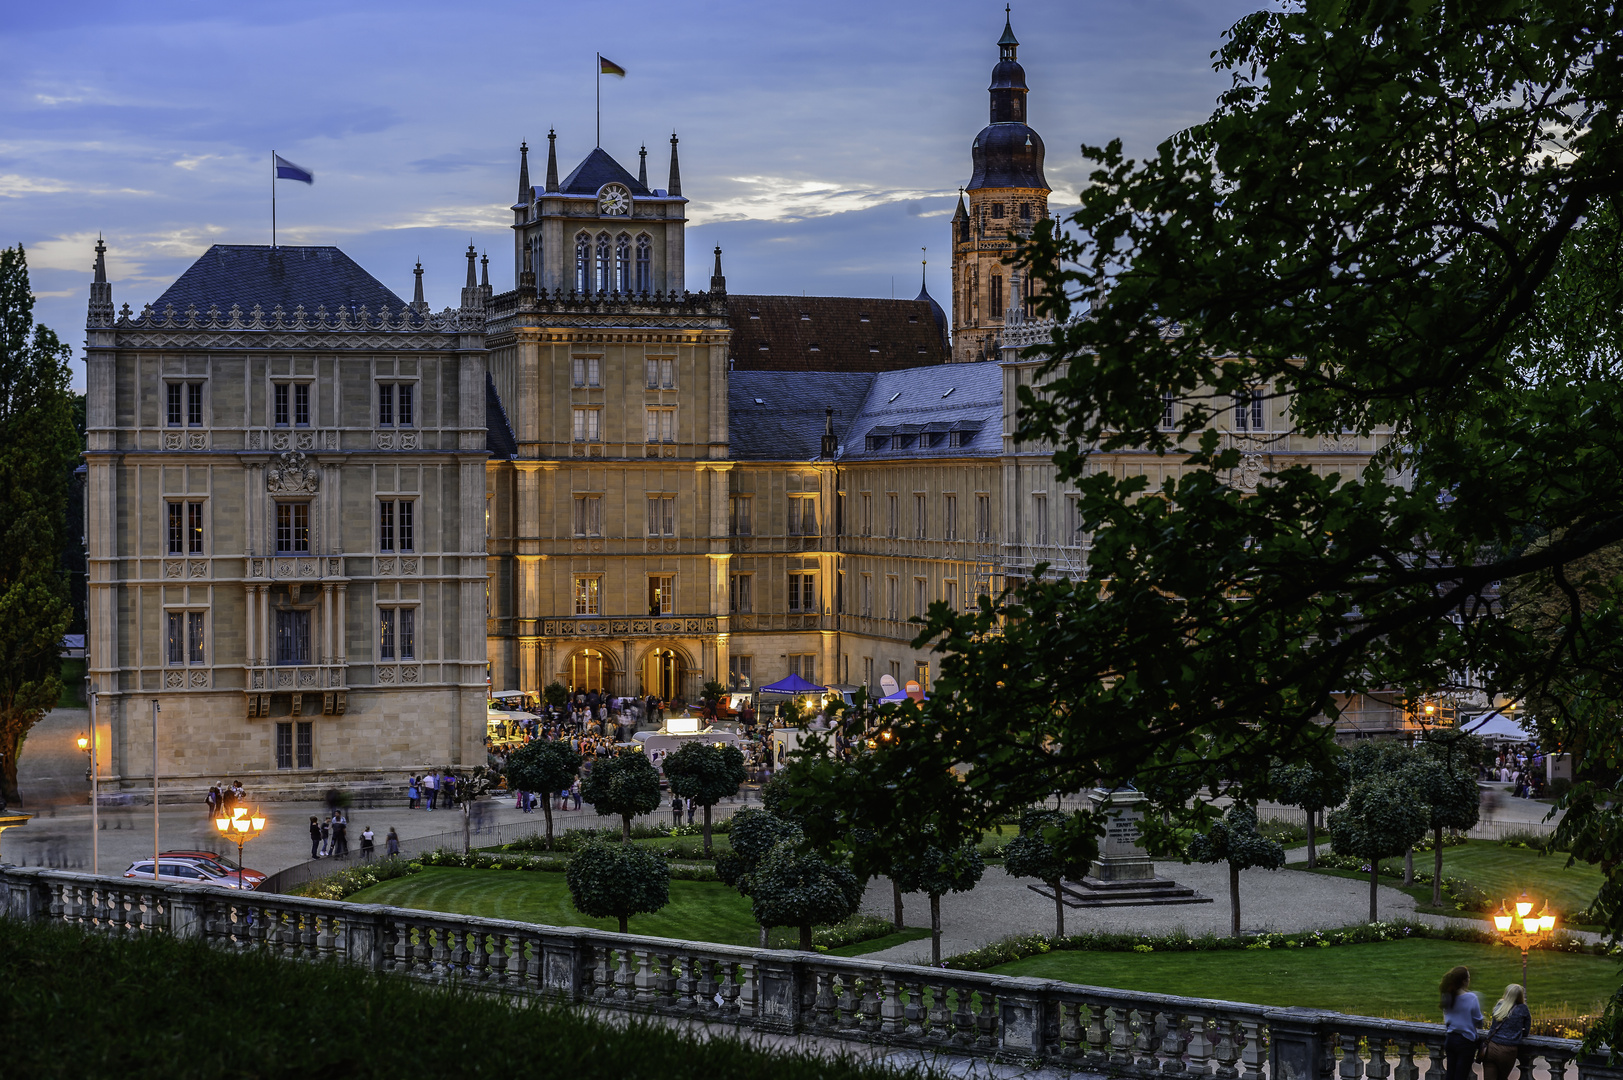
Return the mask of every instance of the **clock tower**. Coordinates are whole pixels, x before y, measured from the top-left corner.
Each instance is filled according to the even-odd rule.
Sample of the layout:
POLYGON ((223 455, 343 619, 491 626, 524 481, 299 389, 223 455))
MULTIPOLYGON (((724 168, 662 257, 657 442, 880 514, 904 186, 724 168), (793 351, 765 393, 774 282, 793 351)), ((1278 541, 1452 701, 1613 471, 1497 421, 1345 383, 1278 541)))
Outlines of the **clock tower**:
POLYGON ((1011 235, 1024 236, 1047 215, 1047 199, 1051 191, 1043 175, 1044 147, 1041 137, 1026 123, 1028 90, 1023 68, 1017 60, 1018 42, 1006 14, 1006 25, 998 43, 1000 57, 992 72, 990 91, 990 122, 976 137, 972 147, 973 175, 962 192, 952 221, 953 281, 952 362, 967 362, 997 358, 997 341, 1011 302, 1010 289, 1013 267, 1006 262, 1015 250, 1011 235))

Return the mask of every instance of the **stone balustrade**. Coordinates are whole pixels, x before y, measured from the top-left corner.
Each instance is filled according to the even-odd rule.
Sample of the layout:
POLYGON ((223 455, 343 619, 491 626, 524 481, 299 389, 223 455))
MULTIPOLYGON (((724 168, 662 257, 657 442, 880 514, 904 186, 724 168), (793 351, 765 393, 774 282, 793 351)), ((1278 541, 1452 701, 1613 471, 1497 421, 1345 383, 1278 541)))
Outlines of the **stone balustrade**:
MULTIPOLYGON (((293 961, 340 960, 430 983, 455 983, 505 994, 538 996, 618 1011, 662 1015, 773 1033, 800 1034, 960 1056, 1047 1062, 1085 1072, 1151 1080, 1443 1080, 1442 1026, 1083 986, 1047 980, 955 971, 797 952, 760 950, 340 902, 89 875, 36 868, 0 867, 0 912, 14 919, 62 923, 112 935, 166 933, 231 949, 265 950, 293 961)), ((1604 1080, 1623 1079, 1623 1070, 1581 1055, 1576 1041, 1534 1037, 1523 1042, 1519 1080, 1604 1080)))

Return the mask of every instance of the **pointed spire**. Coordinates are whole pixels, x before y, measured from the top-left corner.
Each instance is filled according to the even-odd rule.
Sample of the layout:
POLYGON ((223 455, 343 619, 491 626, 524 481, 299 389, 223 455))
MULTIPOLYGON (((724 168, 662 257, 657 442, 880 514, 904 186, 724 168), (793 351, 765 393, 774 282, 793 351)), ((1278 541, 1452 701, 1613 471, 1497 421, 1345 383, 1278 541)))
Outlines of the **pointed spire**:
POLYGON ((91 286, 87 315, 87 327, 112 327, 115 319, 111 286, 106 277, 105 254, 106 246, 98 233, 93 282, 91 286))
POLYGON ((726 291, 726 284, 722 269, 721 256, 721 249, 718 244, 714 250, 714 265, 713 274, 711 279, 710 292, 714 294, 725 295, 726 291))
POLYGON ((923 253, 923 257, 921 257, 921 295, 927 294, 927 247, 921 247, 921 253, 923 253))
POLYGON ((98 284, 106 283, 105 253, 106 247, 102 237, 99 232, 97 244, 95 248, 96 258, 94 269, 94 282, 98 284))
POLYGON ((529 177, 527 157, 527 141, 521 143, 521 161, 518 185, 518 203, 528 204, 533 198, 532 186, 529 177))
POLYGON ((1019 43, 1012 30, 1010 6, 1006 3, 1006 24, 1002 35, 998 42, 1001 50, 1007 50, 1004 59, 1015 59, 1015 49, 1019 43))
POLYGON ((423 268, 421 263, 418 259, 414 272, 415 281, 414 290, 413 307, 420 311, 427 310, 424 295, 423 268))
POLYGON ((639 150, 640 160, 638 178, 640 184, 647 189, 647 148, 644 144, 639 150))
POLYGON ((670 196, 681 196, 680 176, 678 158, 678 138, 674 131, 671 140, 671 156, 669 178, 667 190, 670 196))
POLYGON ((490 290, 490 285, 488 273, 488 268, 489 262, 488 251, 481 254, 481 276, 480 285, 488 294, 490 290))
POLYGON ((470 241, 466 252, 467 270, 465 288, 478 288, 476 269, 476 248, 470 241))
POLYGON ((964 200, 964 189, 960 186, 957 207, 953 219, 955 221, 966 220, 968 216, 964 200))
POLYGON ((476 262, 477 254, 476 249, 470 240, 466 253, 467 267, 465 284, 461 293, 461 308, 465 311, 483 310, 485 306, 485 294, 477 282, 476 262))
POLYGON ((549 130, 548 138, 549 142, 547 168, 545 186, 545 193, 556 193, 560 190, 559 185, 558 169, 556 151, 556 135, 555 130, 549 130))

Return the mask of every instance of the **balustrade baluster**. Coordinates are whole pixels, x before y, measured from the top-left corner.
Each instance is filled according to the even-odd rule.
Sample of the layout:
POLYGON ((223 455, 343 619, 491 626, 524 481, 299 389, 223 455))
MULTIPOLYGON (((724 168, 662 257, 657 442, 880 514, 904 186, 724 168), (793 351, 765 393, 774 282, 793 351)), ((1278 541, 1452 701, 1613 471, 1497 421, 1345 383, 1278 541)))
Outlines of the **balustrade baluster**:
POLYGON ((904 983, 898 983, 898 989, 906 992, 906 1001, 902 1008, 902 1014, 905 1019, 905 1026, 902 1033, 915 1038, 923 1036, 924 1030, 925 1003, 923 983, 909 981, 904 983))
POLYGON ((1158 1061, 1156 1055, 1156 1045, 1158 1041, 1158 1017, 1156 1011, 1143 1009, 1131 1010, 1132 1026, 1134 1037, 1134 1063, 1139 1070, 1146 1074, 1153 1074, 1158 1071, 1158 1061))
POLYGON ((880 1033, 887 1035, 896 1035, 904 1032, 905 1022, 905 1012, 901 994, 902 984, 894 977, 887 973, 879 976, 881 998, 880 1017, 880 1033))
POLYGON ((1356 1032, 1342 1031, 1339 1036, 1342 1053, 1339 1072, 1341 1080, 1362 1080, 1364 1067, 1359 1051, 1360 1035, 1356 1032))
POLYGON ((589 996, 597 1000, 607 1000, 613 998, 614 988, 613 950, 608 946, 594 945, 589 946, 593 955, 593 982, 589 996))
POLYGON ((711 957, 698 957, 693 961, 697 966, 697 983, 695 987, 695 1009, 703 1014, 718 1014, 724 1011, 725 1007, 722 1001, 718 1001, 719 987, 716 977, 717 961, 711 957))
MULTIPOLYGON (((1240 1080, 1260 1080, 1262 1073, 1262 1066, 1266 1059, 1266 1049, 1263 1043, 1264 1024, 1257 1017, 1243 1017, 1239 1022, 1239 1028, 1244 1037, 1240 1055, 1241 1068, 1240 1080)), ((1282 1080, 1282 1078, 1270 1078, 1270 1080, 1282 1080)))
POLYGON ((1220 1080, 1236 1080, 1239 1074, 1236 1064, 1239 1059, 1239 1045, 1235 1035, 1237 1028, 1237 1021, 1220 1017, 1212 1021, 1209 1030, 1216 1030, 1217 1040, 1213 1054, 1216 1064, 1214 1075, 1220 1080))
POLYGON ((1079 1001, 1056 997, 1052 1006, 1052 1026, 1045 1024, 1047 1041, 1053 1055, 1064 1060, 1075 1060, 1085 1052, 1082 1014, 1083 1004, 1079 1001))
POLYGON ((450 951, 451 943, 448 939, 448 932, 444 927, 425 924, 422 932, 427 934, 432 944, 432 958, 431 979, 440 982, 447 982, 451 976, 450 951))
POLYGON ((758 975, 757 966, 753 960, 745 960, 738 964, 740 979, 737 997, 739 1020, 744 1023, 753 1023, 759 1014, 758 975))
POLYGON ((975 994, 967 987, 959 986, 956 991, 954 1001, 955 1006, 952 1017, 955 1030, 953 1040, 958 1046, 965 1047, 974 1045, 976 1035, 973 1005, 975 994))
POLYGON ((1160 1070, 1165 1075, 1182 1075, 1185 1069, 1184 1049, 1188 1041, 1185 1016, 1174 1012, 1160 1012, 1159 1017, 1161 1027, 1160 1052, 1160 1070))
POLYGON ((1400 1037, 1396 1041, 1398 1056, 1398 1062, 1394 1070, 1393 1080, 1419 1080, 1419 1071, 1416 1065, 1414 1052, 1415 1042, 1412 1038, 1400 1037))
POLYGON ((1002 1032, 1000 1016, 1001 1001, 990 987, 983 987, 977 995, 979 1004, 976 1019, 976 1031, 975 1045, 979 1050, 990 1051, 998 1047, 1002 1032))
POLYGON ((630 948, 620 948, 615 950, 618 965, 615 978, 616 992, 616 999, 628 1003, 636 1001, 637 992, 637 980, 642 973, 640 960, 630 948))
POLYGON ((1128 1010, 1118 1006, 1109 1006, 1108 1011, 1111 1021, 1110 1048, 1109 1063, 1119 1069, 1125 1069, 1133 1064, 1132 1047, 1132 1022, 1128 1010))
POLYGON ((503 989, 510 988, 510 950, 517 947, 517 940, 514 936, 504 933, 491 933, 488 938, 490 949, 487 977, 494 986, 503 989))
POLYGON ((469 976, 478 983, 482 984, 492 981, 494 977, 491 965, 491 951, 497 947, 497 935, 487 929, 481 928, 472 933, 472 969, 469 976))
POLYGON ((1365 1076, 1370 1080, 1386 1080, 1392 1068, 1387 1058, 1387 1039, 1379 1033, 1372 1033, 1368 1036, 1369 1058, 1365 1067, 1365 1076))
POLYGON ((653 968, 655 957, 650 949, 633 949, 628 951, 628 966, 632 966, 633 974, 630 989, 629 999, 640 1005, 653 1004, 657 999, 657 990, 653 968))
POLYGON ((306 932, 306 937, 312 944, 315 957, 323 961, 334 958, 337 952, 338 916, 329 910, 313 914, 310 926, 306 932))
POLYGON ((951 1012, 949 1005, 953 988, 944 983, 937 982, 931 985, 928 1018, 928 1033, 931 1040, 944 1048, 953 1041, 954 1032, 951 1012))
POLYGON ((1428 1062, 1423 1080, 1445 1080, 1444 1041, 1440 1038, 1434 1038, 1428 1037, 1422 1040, 1426 1049, 1428 1062))
MULTIPOLYGON (((1564 1080, 1568 1063, 1573 1060, 1574 1055, 1557 1050, 1545 1050, 1542 1055, 1546 1064, 1547 1080, 1564 1080)), ((1534 1072, 1530 1061, 1520 1067, 1517 1080, 1532 1080, 1534 1072)), ((1526 1049, 1521 1053, 1528 1054, 1526 1049)))
POLYGON ((834 981, 836 976, 834 972, 823 970, 814 970, 810 973, 815 981, 816 990, 812 1005, 813 1021, 815 1027, 820 1030, 833 1030, 837 1024, 835 1010, 836 999, 834 981))
POLYGON ((863 976, 859 1025, 861 1029, 870 1033, 877 1033, 881 1026, 881 1011, 882 1005, 879 979, 873 973, 863 976))
POLYGON ((1086 1030, 1082 1058, 1091 1071, 1096 1071, 1109 1060, 1110 1050, 1110 1034, 1107 1024, 1107 1011, 1105 1006, 1097 1000, 1089 999, 1084 1003, 1087 1010, 1086 1030))
POLYGON ((1208 1077, 1211 1073, 1210 1061, 1212 1056, 1213 1045, 1207 1035, 1208 1025, 1216 1022, 1203 1014, 1193 1013, 1188 1016, 1188 1035, 1186 1043, 1187 1063, 1183 1073, 1192 1077, 1208 1077))

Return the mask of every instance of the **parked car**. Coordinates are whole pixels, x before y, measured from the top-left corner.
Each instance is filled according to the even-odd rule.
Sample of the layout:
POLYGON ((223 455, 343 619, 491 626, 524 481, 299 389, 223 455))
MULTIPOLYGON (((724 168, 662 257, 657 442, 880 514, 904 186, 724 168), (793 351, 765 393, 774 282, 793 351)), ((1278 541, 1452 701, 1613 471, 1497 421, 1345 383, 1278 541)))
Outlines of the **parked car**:
MULTIPOLYGON (((176 859, 167 859, 160 856, 156 880, 163 883, 188 884, 200 884, 232 889, 239 888, 235 874, 214 873, 198 863, 176 859)), ((153 863, 150 859, 133 863, 124 874, 125 878, 153 880, 153 863)), ((223 871, 224 867, 215 867, 223 871)))
POLYGON ((250 868, 242 867, 231 857, 201 849, 194 850, 175 850, 160 852, 159 859, 173 858, 183 860, 205 860, 218 866, 235 879, 240 868, 243 887, 247 889, 258 888, 269 876, 264 873, 250 868))

